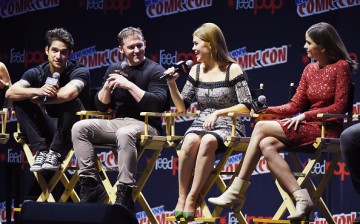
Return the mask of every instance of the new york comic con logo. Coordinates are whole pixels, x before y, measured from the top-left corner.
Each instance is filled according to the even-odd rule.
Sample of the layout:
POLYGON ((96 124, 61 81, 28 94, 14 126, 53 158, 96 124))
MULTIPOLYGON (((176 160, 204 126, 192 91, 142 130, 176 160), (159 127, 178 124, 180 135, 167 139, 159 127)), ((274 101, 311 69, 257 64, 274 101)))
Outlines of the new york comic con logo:
POLYGON ((59 0, 0 0, 0 17, 3 18, 7 18, 23 14, 30 12, 42 10, 59 6, 59 0))
POLYGON ((166 16, 170 15, 199 9, 212 6, 212 0, 145 0, 146 12, 146 13, 149 18, 154 18, 162 16, 166 16))
POLYGON ((319 14, 324 13, 335 10, 343 9, 345 8, 359 6, 360 4, 360 0, 296 0, 297 8, 297 12, 300 17, 304 17, 319 14))

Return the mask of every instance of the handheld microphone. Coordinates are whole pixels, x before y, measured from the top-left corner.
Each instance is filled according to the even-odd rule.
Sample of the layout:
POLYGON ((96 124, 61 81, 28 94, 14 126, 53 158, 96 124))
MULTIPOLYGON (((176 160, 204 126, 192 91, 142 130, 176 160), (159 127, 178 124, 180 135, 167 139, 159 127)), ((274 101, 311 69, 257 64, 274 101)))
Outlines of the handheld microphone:
MULTIPOLYGON (((194 64, 192 60, 187 60, 186 62, 182 61, 177 62, 174 66, 173 66, 175 70, 174 73, 185 74, 187 74, 190 70, 193 65, 194 64)), ((167 78, 171 76, 170 74, 164 74, 159 78, 162 79, 167 78)))
POLYGON ((258 98, 253 100, 252 105, 255 112, 258 113, 264 112, 268 107, 266 101, 266 97, 264 95, 260 95, 258 98))
MULTIPOLYGON (((116 73, 122 75, 127 78, 128 78, 128 74, 124 73, 123 71, 128 65, 127 61, 122 61, 120 67, 120 69, 113 71, 116 73)), ((115 86, 114 86, 111 91, 111 94, 113 94, 113 93, 116 88, 115 86)))
MULTIPOLYGON (((57 88, 59 88, 59 82, 60 74, 58 72, 54 72, 52 75, 52 77, 47 77, 45 84, 47 84, 55 86, 57 88)), ((45 96, 43 101, 46 102, 47 100, 47 96, 45 96)))

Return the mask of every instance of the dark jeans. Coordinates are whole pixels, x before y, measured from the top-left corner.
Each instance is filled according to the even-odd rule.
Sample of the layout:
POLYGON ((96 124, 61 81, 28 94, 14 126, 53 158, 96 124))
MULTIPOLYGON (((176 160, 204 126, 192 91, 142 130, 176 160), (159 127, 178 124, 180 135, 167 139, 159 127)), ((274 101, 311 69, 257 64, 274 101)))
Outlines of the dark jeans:
POLYGON ((80 119, 75 113, 84 109, 83 105, 79 99, 76 99, 62 104, 46 105, 46 107, 40 106, 31 102, 28 100, 13 102, 16 113, 17 119, 20 124, 21 132, 27 136, 30 146, 33 151, 49 150, 50 149, 61 154, 63 159, 72 147, 71 134, 71 129, 74 123, 80 119))
POLYGON ((358 163, 360 159, 360 123, 351 126, 344 130, 341 135, 340 140, 340 144, 342 152, 343 157, 346 163, 350 173, 353 185, 358 194, 360 194, 360 167, 358 163))

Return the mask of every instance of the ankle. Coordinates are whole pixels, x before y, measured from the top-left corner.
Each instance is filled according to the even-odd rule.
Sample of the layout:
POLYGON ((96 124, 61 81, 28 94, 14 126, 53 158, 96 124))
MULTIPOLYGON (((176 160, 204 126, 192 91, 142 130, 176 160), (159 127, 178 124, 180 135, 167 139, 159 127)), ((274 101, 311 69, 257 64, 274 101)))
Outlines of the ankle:
POLYGON ((187 199, 185 204, 184 207, 183 211, 186 212, 194 212, 196 209, 196 200, 189 200, 187 199))

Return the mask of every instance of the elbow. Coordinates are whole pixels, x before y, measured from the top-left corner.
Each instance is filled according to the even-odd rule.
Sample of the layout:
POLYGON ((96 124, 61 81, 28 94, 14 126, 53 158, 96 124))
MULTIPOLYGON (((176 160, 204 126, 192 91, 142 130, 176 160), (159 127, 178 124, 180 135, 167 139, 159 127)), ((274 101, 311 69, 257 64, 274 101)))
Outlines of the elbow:
POLYGON ((182 113, 186 112, 186 110, 185 106, 176 106, 176 108, 177 112, 182 113))

